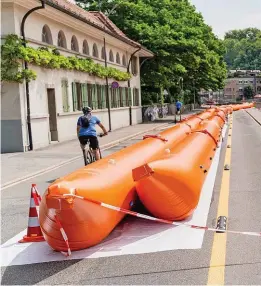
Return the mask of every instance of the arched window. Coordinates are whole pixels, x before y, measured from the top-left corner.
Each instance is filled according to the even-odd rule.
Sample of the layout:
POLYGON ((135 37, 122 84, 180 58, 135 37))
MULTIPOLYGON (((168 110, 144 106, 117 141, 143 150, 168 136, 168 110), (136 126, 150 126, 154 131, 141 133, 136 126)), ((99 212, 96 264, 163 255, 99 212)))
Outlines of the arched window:
POLYGON ((58 43, 57 43, 59 47, 66 48, 67 48, 67 45, 65 35, 63 31, 61 29, 58 34, 58 43))
POLYGON ((101 54, 101 58, 104 59, 105 59, 105 51, 104 47, 102 47, 101 54))
POLYGON ((51 31, 48 25, 44 25, 42 31, 42 42, 44 42, 52 45, 53 43, 51 32, 51 31))
POLYGON ((83 54, 89 55, 89 48, 87 40, 84 40, 83 45, 83 54))
POLYGON ((127 66, 126 57, 124 54, 122 57, 122 65, 126 67, 127 66))
POLYGON ((120 57, 119 53, 117 51, 116 58, 116 62, 117 64, 121 64, 120 57))
POLYGON ((114 62, 114 56, 112 50, 110 50, 109 56, 109 60, 110 62, 114 62))
POLYGON ((71 50, 78 52, 79 52, 79 47, 77 39, 73 34, 71 41, 71 50))
POLYGON ((137 75, 138 73, 137 61, 137 57, 135 55, 132 59, 131 63, 132 73, 133 75, 137 75))
POLYGON ((97 45, 95 42, 93 45, 93 49, 92 53, 93 57, 94 57, 98 58, 99 56, 97 45))

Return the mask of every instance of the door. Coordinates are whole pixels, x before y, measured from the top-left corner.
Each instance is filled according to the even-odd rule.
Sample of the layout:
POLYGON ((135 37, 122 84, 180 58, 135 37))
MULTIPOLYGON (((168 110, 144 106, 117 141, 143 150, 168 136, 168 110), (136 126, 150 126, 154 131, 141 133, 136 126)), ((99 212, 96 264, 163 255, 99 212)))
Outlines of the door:
POLYGON ((50 135, 51 141, 58 141, 57 121, 56 110, 55 91, 55 90, 56 89, 47 89, 48 104, 49 118, 49 123, 50 135))

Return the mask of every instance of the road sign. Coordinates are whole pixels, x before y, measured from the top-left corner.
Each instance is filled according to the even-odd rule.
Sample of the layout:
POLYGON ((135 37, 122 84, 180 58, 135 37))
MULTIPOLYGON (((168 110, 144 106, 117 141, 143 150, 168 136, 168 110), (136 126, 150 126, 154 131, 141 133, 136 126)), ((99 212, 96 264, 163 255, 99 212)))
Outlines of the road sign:
POLYGON ((111 87, 114 88, 118 88, 119 86, 118 82, 112 82, 111 87))

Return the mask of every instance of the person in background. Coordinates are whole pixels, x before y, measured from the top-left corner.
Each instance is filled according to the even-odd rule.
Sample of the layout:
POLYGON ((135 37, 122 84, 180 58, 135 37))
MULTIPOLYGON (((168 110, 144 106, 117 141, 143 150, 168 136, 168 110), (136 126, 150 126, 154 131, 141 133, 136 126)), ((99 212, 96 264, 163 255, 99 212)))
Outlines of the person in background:
POLYGON ((105 128, 97 117, 92 115, 92 109, 89 107, 85 107, 81 110, 83 111, 83 115, 78 118, 77 125, 77 134, 82 150, 84 150, 89 140, 90 146, 92 149, 96 160, 100 160, 99 144, 96 132, 95 125, 97 124, 103 131, 105 136, 106 135, 108 134, 105 128))
POLYGON ((180 114, 181 110, 182 104, 178 99, 176 102, 176 114, 180 114))

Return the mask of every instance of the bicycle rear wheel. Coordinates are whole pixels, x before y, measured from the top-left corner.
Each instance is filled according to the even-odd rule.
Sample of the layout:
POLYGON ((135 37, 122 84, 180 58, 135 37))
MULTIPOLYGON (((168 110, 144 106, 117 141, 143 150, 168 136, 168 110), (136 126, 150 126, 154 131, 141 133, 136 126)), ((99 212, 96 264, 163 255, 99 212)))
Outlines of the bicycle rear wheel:
POLYGON ((86 150, 83 150, 84 163, 86 167, 87 164, 88 166, 88 161, 87 157, 86 150))
POLYGON ((91 150, 89 149, 87 152, 87 158, 88 164, 90 164, 94 162, 95 160, 95 159, 91 150))

